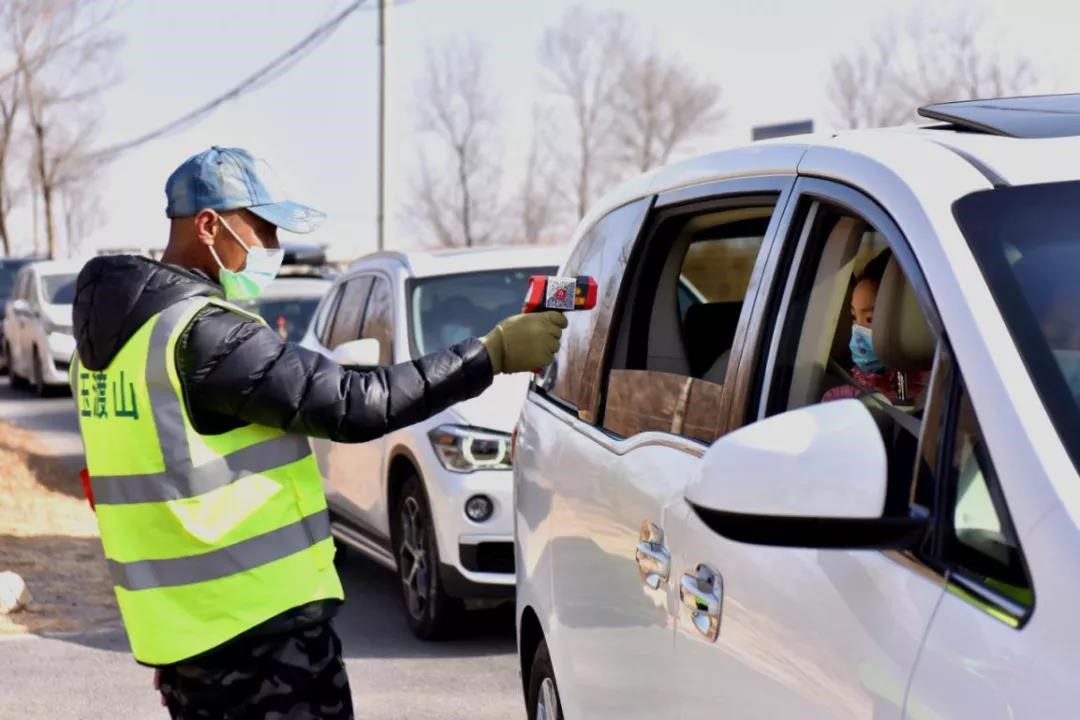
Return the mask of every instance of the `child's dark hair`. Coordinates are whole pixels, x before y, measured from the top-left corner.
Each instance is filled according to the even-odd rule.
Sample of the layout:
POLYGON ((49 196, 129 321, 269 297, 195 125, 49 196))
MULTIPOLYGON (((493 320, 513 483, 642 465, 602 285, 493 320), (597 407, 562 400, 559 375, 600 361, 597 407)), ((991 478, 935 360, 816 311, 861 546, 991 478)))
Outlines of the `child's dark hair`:
POLYGON ((887 247, 867 263, 863 270, 856 279, 856 283, 865 280, 870 280, 879 286, 888 263, 892 256, 891 248, 887 247))

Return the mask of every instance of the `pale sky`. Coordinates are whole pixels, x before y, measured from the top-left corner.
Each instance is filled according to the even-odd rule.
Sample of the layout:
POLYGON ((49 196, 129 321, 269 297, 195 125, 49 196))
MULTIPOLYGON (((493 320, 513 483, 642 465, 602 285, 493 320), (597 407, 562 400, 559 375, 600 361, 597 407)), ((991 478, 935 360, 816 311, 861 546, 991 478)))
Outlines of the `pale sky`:
MULTIPOLYGON (((376 13, 366 8, 350 17, 331 39, 271 85, 228 104, 196 126, 124 154, 103 174, 100 195, 105 224, 84 242, 89 246, 163 246, 167 234, 163 187, 169 172, 187 156, 213 145, 239 145, 268 160, 287 179, 294 199, 328 212, 328 220, 312 240, 329 243, 335 256, 354 257, 375 249, 376 13)), ((726 120, 698 149, 748 142, 753 125, 812 118, 821 130, 829 126, 826 86, 829 62, 837 52, 857 47, 884 19, 922 7, 961 3, 897 0, 585 0, 589 8, 621 8, 657 39, 658 44, 721 84, 726 120)), ((346 0, 131 0, 116 24, 127 40, 116 60, 123 79, 105 98, 100 145, 124 141, 170 121, 236 83, 346 5, 346 0)), ((411 105, 426 46, 456 37, 473 36, 487 46, 503 115, 503 137, 509 175, 528 142, 530 109, 541 93, 537 48, 544 28, 557 21, 571 0, 400 0, 388 10, 389 122, 388 165, 390 172, 387 245, 394 249, 417 245, 396 219, 415 151, 411 105)), ((1005 51, 1021 51, 1034 61, 1045 90, 1080 91, 1079 2, 1045 0, 973 0, 962 4, 986 11, 1005 51)), ((12 220, 24 252, 33 243, 28 201, 12 220)))

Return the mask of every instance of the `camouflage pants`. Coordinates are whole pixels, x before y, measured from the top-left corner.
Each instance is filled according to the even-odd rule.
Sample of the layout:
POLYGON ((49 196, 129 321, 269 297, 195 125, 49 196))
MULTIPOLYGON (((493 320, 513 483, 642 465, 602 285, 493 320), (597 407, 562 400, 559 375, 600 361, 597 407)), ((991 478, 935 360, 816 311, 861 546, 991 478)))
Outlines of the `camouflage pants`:
POLYGON ((286 634, 257 639, 195 662, 178 664, 161 670, 161 690, 172 718, 178 720, 350 720, 354 717, 348 680, 342 657, 340 639, 327 622, 286 634))

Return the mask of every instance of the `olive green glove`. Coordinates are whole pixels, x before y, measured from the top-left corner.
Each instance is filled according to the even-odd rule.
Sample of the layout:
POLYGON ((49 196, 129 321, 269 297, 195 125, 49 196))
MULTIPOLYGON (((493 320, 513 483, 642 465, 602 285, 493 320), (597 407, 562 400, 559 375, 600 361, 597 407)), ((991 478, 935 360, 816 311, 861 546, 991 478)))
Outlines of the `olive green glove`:
POLYGON ((489 353, 494 374, 532 371, 550 364, 559 348, 562 331, 567 325, 567 319, 561 312, 549 311, 543 313, 515 315, 504 320, 490 333, 480 339, 489 353))

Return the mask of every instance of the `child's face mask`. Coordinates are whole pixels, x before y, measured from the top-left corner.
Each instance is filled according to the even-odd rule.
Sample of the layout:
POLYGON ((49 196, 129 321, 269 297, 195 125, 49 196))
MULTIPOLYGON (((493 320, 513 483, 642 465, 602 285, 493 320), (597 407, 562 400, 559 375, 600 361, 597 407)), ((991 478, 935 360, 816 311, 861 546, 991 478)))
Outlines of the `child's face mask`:
POLYGON ((853 324, 851 338, 849 346, 854 364, 864 373, 879 373, 885 368, 878 358, 873 346, 871 329, 857 324, 853 324))

